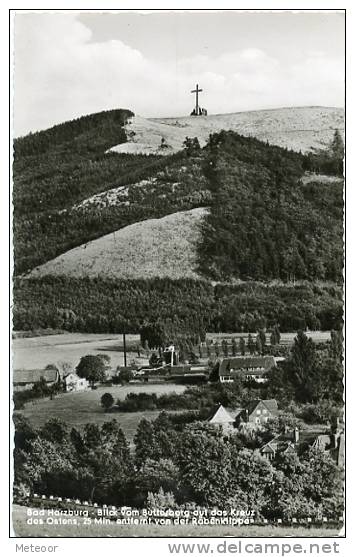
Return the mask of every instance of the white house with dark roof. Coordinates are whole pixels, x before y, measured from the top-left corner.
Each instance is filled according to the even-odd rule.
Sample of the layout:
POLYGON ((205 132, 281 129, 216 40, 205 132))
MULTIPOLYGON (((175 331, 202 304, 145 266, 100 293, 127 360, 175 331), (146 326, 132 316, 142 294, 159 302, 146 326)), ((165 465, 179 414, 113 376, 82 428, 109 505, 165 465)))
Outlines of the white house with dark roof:
POLYGON ((276 366, 276 359, 272 356, 240 356, 242 357, 223 358, 219 367, 219 381, 222 383, 232 383, 237 378, 250 379, 260 383, 264 382, 267 380, 265 376, 266 372, 276 366))
POLYGON ((65 376, 64 381, 65 386, 65 390, 68 392, 75 392, 86 391, 89 387, 89 382, 84 378, 79 377, 76 373, 72 372, 65 376))
POLYGON ((220 404, 217 408, 213 409, 208 419, 209 423, 223 426, 223 430, 235 428, 251 430, 263 429, 268 420, 277 417, 278 411, 277 401, 273 399, 266 400, 259 399, 251 401, 245 408, 227 408, 220 404))
POLYGON ((236 415, 236 425, 240 428, 248 430, 252 430, 263 429, 269 420, 278 417, 278 405, 276 399, 256 399, 249 402, 250 403, 236 415))

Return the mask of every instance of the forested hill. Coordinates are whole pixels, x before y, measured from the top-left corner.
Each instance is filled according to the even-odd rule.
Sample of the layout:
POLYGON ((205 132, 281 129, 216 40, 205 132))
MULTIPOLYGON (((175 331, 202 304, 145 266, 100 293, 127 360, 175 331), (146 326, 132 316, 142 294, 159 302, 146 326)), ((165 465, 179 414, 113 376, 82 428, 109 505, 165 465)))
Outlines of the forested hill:
MULTIPOLYGON (((122 109, 85 117, 15 141, 14 180, 14 223, 15 275, 21 275, 39 266, 36 278, 18 277, 15 282, 14 299, 14 325, 19 329, 61 327, 71 330, 120 332, 122 327, 136 332, 143 324, 155 322, 159 314, 164 323, 171 319, 187 334, 208 329, 219 331, 252 330, 278 323, 284 331, 300 328, 340 328, 342 319, 341 287, 333 284, 342 282, 342 148, 341 135, 335 131, 333 140, 322 151, 304 155, 226 130, 212 135, 203 149, 196 138, 187 140, 181 151, 168 156, 106 153, 110 146, 126 141, 125 121, 133 114, 122 109), (119 230, 127 237, 124 228, 146 220, 136 230, 152 230, 148 219, 159 219, 159 227, 180 221, 187 227, 179 232, 189 239, 189 260, 196 262, 195 279, 188 281, 178 254, 174 260, 176 274, 173 280, 167 279, 160 259, 158 274, 151 259, 148 280, 146 274, 130 276, 130 268, 140 269, 134 248, 121 264, 126 274, 113 273, 89 277, 78 269, 75 279, 66 274, 64 260, 68 251, 82 245, 83 269, 90 268, 90 249, 84 249, 87 243, 119 230), (195 216, 199 229, 188 235, 191 225, 186 219, 195 216), (63 262, 51 274, 51 260, 60 255, 63 262), (241 279, 248 282, 239 286, 226 283, 241 279), (257 285, 255 281, 274 282, 270 285, 257 285), (67 322, 62 315, 72 315, 67 322), (306 286, 296 284, 301 279, 306 286)), ((134 247, 138 239, 133 236, 135 227, 131 227, 129 239, 134 247)), ((167 239, 162 253, 171 254, 167 239)), ((97 260, 97 269, 105 269, 97 260)), ((169 237, 162 228, 162 237, 169 237)), ((144 247, 145 257, 150 251, 144 247)))
MULTIPOLYGON (((221 280, 235 279, 260 280, 280 279, 286 281, 297 279, 340 281, 342 269, 342 179, 324 183, 310 174, 305 182, 303 173, 312 171, 325 174, 341 174, 340 135, 321 153, 304 155, 229 131, 212 134, 205 148, 201 149, 197 140, 188 140, 180 152, 170 155, 137 155, 106 152, 111 146, 126 141, 125 123, 133 114, 127 110, 114 110, 88 116, 15 140, 14 179, 14 226, 15 274, 22 274, 76 247, 140 221, 161 218, 177 212, 210 206, 210 215, 205 221, 196 250, 200 274, 208 279, 221 280)), ((161 151, 168 149, 162 141, 161 151)))
POLYGON ((87 116, 55 126, 49 129, 15 139, 14 144, 14 163, 13 167, 14 181, 14 202, 15 216, 21 216, 61 209, 72 204, 95 188, 91 182, 91 177, 97 164, 103 166, 104 152, 117 141, 121 143, 127 140, 123 125, 128 117, 132 116, 132 112, 125 110, 113 110, 87 116), (84 180, 86 176, 86 185, 84 180))
POLYGON ((143 178, 148 178, 169 164, 170 157, 105 153, 108 148, 126 140, 124 122, 134 114, 127 110, 113 110, 83 117, 25 137, 16 139, 14 145, 13 179, 15 274, 23 273, 86 241, 145 218, 144 203, 138 203, 133 212, 127 207, 123 210, 117 207, 98 210, 95 206, 82 211, 74 207, 92 195, 139 181, 143 178))

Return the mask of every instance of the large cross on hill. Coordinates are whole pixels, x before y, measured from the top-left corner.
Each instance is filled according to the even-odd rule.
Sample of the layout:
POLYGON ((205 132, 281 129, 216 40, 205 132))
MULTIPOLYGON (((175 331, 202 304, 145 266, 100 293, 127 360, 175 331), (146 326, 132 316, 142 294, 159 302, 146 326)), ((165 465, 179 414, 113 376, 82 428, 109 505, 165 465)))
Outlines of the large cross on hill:
POLYGON ((199 88, 198 84, 196 84, 196 89, 191 91, 191 93, 195 93, 196 95, 196 106, 195 111, 196 109, 196 115, 200 114, 199 113, 198 98, 199 91, 200 92, 204 91, 203 90, 199 88))

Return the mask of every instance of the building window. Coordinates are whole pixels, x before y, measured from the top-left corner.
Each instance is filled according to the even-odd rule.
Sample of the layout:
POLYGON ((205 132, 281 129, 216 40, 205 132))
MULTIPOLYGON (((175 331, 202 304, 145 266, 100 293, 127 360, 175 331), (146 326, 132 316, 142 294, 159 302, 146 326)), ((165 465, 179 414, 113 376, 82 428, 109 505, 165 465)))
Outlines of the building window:
POLYGON ((261 410, 258 409, 256 413, 258 414, 256 415, 260 415, 261 414, 261 410))

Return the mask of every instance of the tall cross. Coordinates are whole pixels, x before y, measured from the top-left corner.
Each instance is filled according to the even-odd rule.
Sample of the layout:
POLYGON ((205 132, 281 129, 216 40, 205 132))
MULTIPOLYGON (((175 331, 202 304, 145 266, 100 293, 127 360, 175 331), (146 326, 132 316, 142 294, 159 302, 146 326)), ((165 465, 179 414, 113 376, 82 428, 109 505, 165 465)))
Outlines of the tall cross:
POLYGON ((196 115, 198 115, 198 93, 203 91, 201 90, 203 89, 199 89, 198 84, 196 84, 196 89, 191 91, 191 93, 195 93, 196 95, 196 115))

